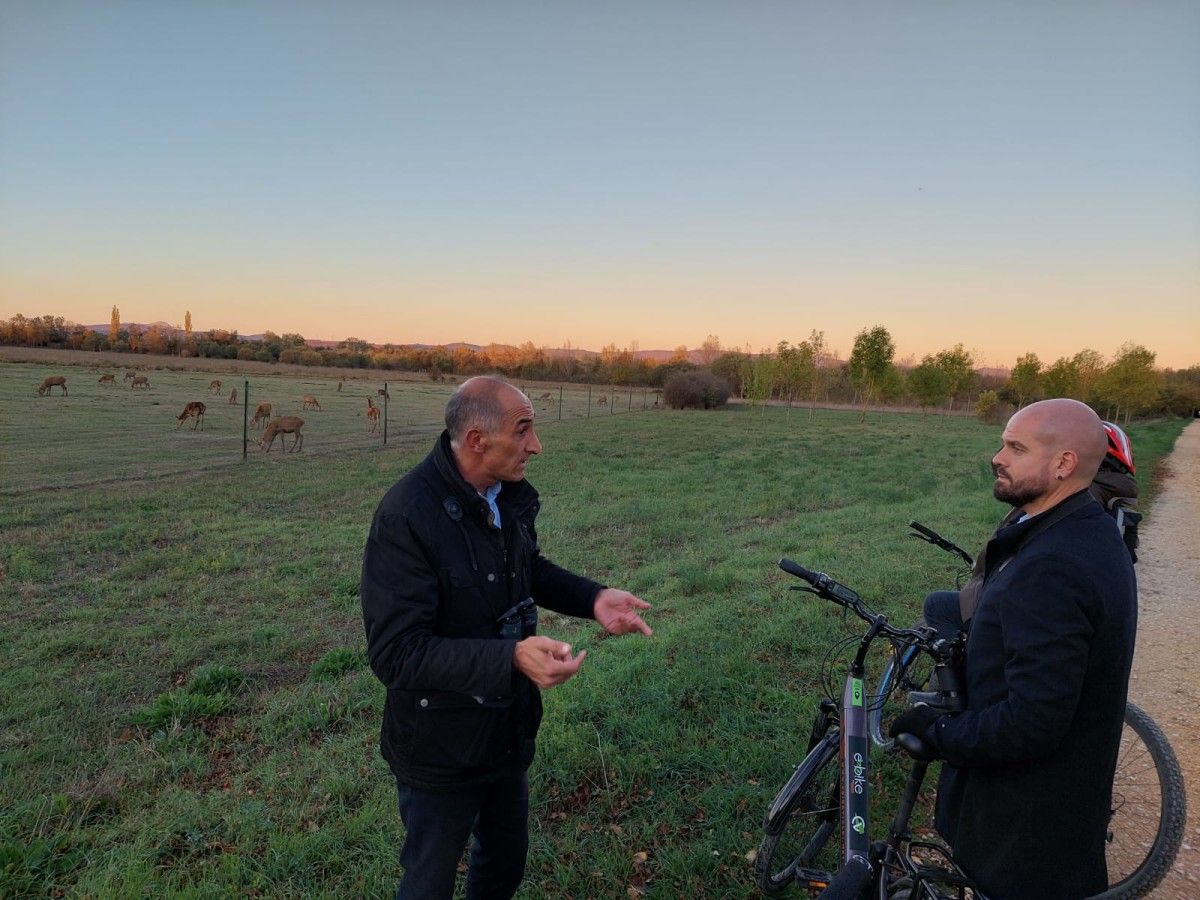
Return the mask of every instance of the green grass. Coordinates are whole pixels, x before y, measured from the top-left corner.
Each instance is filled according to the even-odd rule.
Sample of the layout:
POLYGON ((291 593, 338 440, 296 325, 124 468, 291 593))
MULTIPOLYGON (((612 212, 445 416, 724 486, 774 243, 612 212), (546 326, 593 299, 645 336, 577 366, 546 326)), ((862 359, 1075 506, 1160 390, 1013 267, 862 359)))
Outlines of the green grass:
MULTIPOLYGON (((149 380, 150 388, 132 390, 121 366, 92 364, 90 353, 65 354, 79 364, 10 362, 0 358, 0 496, 49 488, 81 487, 103 482, 182 474, 243 463, 243 420, 250 420, 258 403, 272 403, 272 416, 297 415, 303 418, 304 454, 327 455, 382 447, 383 420, 375 433, 368 432, 367 399, 383 404, 376 392, 388 381, 387 427, 389 444, 412 448, 427 446, 440 431, 445 404, 456 383, 404 380, 393 373, 379 372, 368 382, 359 371, 338 390, 339 374, 329 369, 283 374, 213 372, 166 368, 139 369, 149 380), (36 389, 47 375, 64 374, 68 392, 37 396, 36 389), (181 424, 176 419, 191 400, 207 404, 202 430, 192 418, 181 424), (314 395, 322 409, 302 409, 305 395, 314 395), (101 374, 115 374, 115 384, 99 384, 101 374), (214 377, 223 383, 218 394, 208 391, 214 377), (238 403, 228 403, 231 388, 237 388, 238 403)), ((591 418, 611 423, 621 414, 650 408, 656 398, 653 391, 576 385, 563 388, 531 385, 527 388, 544 423, 591 418), (603 394, 605 406, 596 405, 603 394)), ((256 442, 262 430, 250 428, 247 462, 253 466, 286 465, 277 441, 272 453, 262 453, 256 442)), ((147 359, 131 356, 129 365, 143 366, 147 359)), ((153 357, 162 364, 173 365, 170 357, 153 357)))
MULTIPOLYGON (((307 451, 270 465, 218 467, 179 475, 4 497, 0 510, 0 896, 388 896, 394 889, 400 836, 393 784, 376 746, 384 690, 365 666, 357 587, 362 545, 373 508, 389 485, 424 454, 426 446, 311 456, 307 451)), ((579 677, 546 693, 546 717, 531 778, 533 843, 523 897, 624 897, 631 885, 654 897, 755 897, 747 853, 757 845, 763 810, 798 758, 830 645, 849 630, 831 607, 792 592, 774 562, 785 554, 832 573, 899 618, 912 618, 925 591, 953 583, 954 560, 906 537, 905 522, 916 517, 974 550, 1004 511, 991 497, 988 462, 1000 430, 970 420, 875 414, 861 427, 852 413, 733 410, 598 417, 543 430, 544 453, 529 470, 544 499, 538 531, 547 554, 565 566, 637 592, 653 604, 654 638, 604 639, 593 624, 546 614, 542 630, 590 651, 579 677)), ((1131 428, 1144 483, 1185 422, 1131 428)), ((74 475, 86 480, 131 453, 112 442, 124 429, 105 426, 75 463, 74 475)), ((145 413, 79 390, 79 399, 127 424, 145 413)), ((28 467, 35 433, 4 431, 4 448, 28 467)))

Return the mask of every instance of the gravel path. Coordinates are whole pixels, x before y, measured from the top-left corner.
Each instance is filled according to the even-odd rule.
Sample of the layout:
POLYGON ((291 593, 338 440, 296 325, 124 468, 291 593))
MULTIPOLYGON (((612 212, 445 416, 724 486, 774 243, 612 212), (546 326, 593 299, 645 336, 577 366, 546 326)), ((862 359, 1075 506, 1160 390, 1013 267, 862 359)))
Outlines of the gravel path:
POLYGON ((1194 900, 1200 896, 1200 665, 1200 451, 1200 421, 1195 421, 1182 433, 1168 459, 1166 475, 1160 495, 1140 529, 1141 541, 1137 571, 1139 590, 1139 622, 1130 696, 1152 716, 1166 734, 1178 757, 1187 788, 1187 824, 1183 845, 1172 871, 1152 896, 1164 900, 1194 900))

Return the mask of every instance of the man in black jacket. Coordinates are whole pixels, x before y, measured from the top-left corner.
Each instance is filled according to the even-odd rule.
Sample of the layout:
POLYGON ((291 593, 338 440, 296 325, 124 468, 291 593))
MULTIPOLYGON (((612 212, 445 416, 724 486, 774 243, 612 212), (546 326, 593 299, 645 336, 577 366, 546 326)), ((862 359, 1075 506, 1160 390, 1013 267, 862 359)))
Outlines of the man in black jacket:
POLYGON ((375 512, 364 554, 361 594, 370 665, 387 689, 380 749, 396 778, 406 837, 399 860, 406 871, 397 893, 398 900, 452 897, 457 866, 468 838, 473 836, 466 886, 468 900, 512 897, 522 878, 527 853, 528 769, 542 712, 539 690, 567 681, 579 670, 587 651, 573 655, 570 645, 536 634, 536 607, 596 620, 610 633, 652 632, 638 613, 650 606, 629 592, 608 588, 556 566, 541 554, 535 529, 539 495, 525 479, 526 461, 542 449, 534 428, 532 404, 524 394, 499 378, 484 375, 464 382, 446 406, 446 429, 427 458, 390 489, 375 512))
POLYGON ((995 496, 1023 512, 987 545, 983 588, 970 626, 965 665, 968 710, 952 717, 918 705, 896 718, 891 731, 918 734, 945 760, 938 790, 936 824, 958 861, 991 900, 1069 900, 1091 896, 1106 889, 1105 838, 1136 629, 1136 590, 1132 562, 1113 520, 1087 491, 1108 446, 1101 420, 1083 403, 1061 399, 1031 404, 1010 419, 993 462, 995 496))

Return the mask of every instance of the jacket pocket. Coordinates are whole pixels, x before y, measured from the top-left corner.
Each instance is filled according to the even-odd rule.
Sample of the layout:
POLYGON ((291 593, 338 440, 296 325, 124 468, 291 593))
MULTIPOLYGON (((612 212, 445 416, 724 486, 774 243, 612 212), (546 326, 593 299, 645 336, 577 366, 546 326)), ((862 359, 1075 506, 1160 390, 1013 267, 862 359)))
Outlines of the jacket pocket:
POLYGON ((512 749, 511 699, 478 701, 470 696, 456 693, 430 691, 413 693, 415 727, 411 757, 413 764, 441 769, 456 769, 502 764, 512 749))

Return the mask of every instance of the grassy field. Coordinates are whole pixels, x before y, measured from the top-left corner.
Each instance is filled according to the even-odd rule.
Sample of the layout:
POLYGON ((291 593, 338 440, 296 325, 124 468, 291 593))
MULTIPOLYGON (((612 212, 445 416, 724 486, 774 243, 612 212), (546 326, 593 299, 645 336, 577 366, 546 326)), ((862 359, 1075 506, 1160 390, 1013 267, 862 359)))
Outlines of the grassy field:
MULTIPOLYGON (((385 489, 428 449, 404 444, 331 456, 307 452, 275 462, 0 497, 0 896, 389 896, 395 887, 400 830, 392 782, 376 748, 383 689, 364 665, 357 587, 361 551, 372 510, 385 489)), ((790 593, 774 562, 785 554, 838 576, 899 618, 912 618, 925 591, 953 583, 954 560, 906 537, 905 522, 916 517, 970 548, 979 546, 1004 510, 991 498, 988 462, 1000 429, 969 420, 874 414, 861 426, 854 413, 731 410, 594 417, 543 430, 544 453, 529 470, 544 499, 539 531, 546 552, 563 565, 637 592, 653 604, 654 638, 603 639, 592 624, 545 615, 542 630, 590 650, 579 677, 550 692, 532 783, 533 843, 523 897, 719 897, 755 897, 747 854, 757 845, 763 810, 798 758, 829 648, 847 631, 839 615, 810 596, 790 593)), ((98 429, 88 451, 76 451, 76 474, 96 480, 131 453, 119 439, 138 423, 170 432, 168 447, 199 435, 174 433, 174 403, 155 415, 117 404, 152 402, 153 396, 105 399, 92 378, 53 412, 91 408, 125 423, 98 429)), ((13 367, 4 367, 3 449, 31 479, 30 459, 54 439, 11 428, 13 367)), ((1142 473, 1149 474, 1185 422, 1131 428, 1142 473)), ((40 409, 32 370, 17 379, 40 409)), ((205 379, 184 372, 172 394, 205 379)))
MULTIPOLYGON (((275 373, 266 364, 229 362, 219 371, 196 370, 193 359, 125 357, 142 367, 149 358, 157 363, 137 371, 149 379, 149 389, 132 389, 118 354, 107 354, 95 365, 90 353, 47 350, 47 361, 33 361, 29 351, 16 361, 0 361, 0 495, 183 473, 243 463, 243 422, 251 418, 258 403, 271 402, 273 416, 297 415, 304 419, 302 452, 326 455, 383 446, 383 427, 370 434, 366 414, 368 397, 383 406, 377 391, 390 379, 387 419, 388 444, 425 448, 440 431, 443 407, 456 386, 453 382, 394 378, 394 373, 377 372, 368 380, 358 371, 339 388, 340 370, 298 367, 275 373), (193 431, 194 419, 181 424, 176 419, 189 401, 203 401, 207 407, 202 429, 193 431), (35 390, 49 374, 67 377, 67 396, 56 387, 42 397, 35 390), (302 400, 307 394, 316 397, 321 410, 303 410, 302 400), (223 382, 219 392, 208 390, 214 378, 223 382), (99 383, 103 374, 114 374, 114 384, 99 383), (237 388, 237 404, 229 404, 230 389, 237 388)), ((593 417, 605 422, 620 414, 652 408, 654 392, 603 387, 528 385, 540 417, 548 423, 593 417)), ((284 464, 276 440, 274 457, 263 454, 255 442, 262 431, 250 428, 248 462, 256 466, 284 464)))

